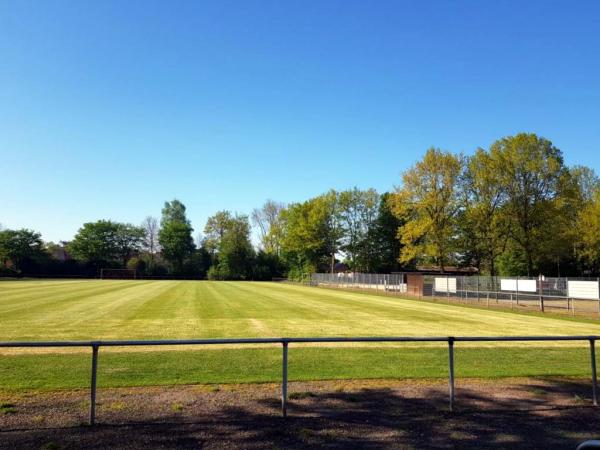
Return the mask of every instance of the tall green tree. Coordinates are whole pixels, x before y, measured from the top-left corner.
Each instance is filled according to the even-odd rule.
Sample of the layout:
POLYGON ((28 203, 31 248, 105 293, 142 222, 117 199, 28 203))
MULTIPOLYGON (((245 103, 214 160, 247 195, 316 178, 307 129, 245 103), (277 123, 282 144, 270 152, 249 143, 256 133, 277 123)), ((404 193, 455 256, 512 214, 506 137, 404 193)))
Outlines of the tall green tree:
POLYGON ((174 200, 170 202, 166 202, 162 211, 161 226, 158 236, 158 240, 161 248, 164 259, 170 263, 173 271, 178 274, 182 272, 185 259, 192 255, 195 247, 192 235, 193 229, 185 214, 186 208, 179 200, 174 200))
POLYGON ((165 202, 162 210, 161 225, 162 226, 168 222, 178 222, 185 223, 189 225, 190 223, 186 215, 186 208, 184 204, 177 199, 175 199, 169 202, 165 202))
POLYGON ((86 223, 80 228, 74 238, 67 246, 69 253, 73 255, 76 259, 92 264, 94 267, 99 268, 109 263, 118 262, 124 266, 133 253, 140 250, 144 236, 144 230, 140 227, 136 227, 130 224, 119 223, 108 220, 98 220, 100 221, 86 223))
POLYGON ((346 255, 354 271, 371 272, 375 258, 375 242, 372 238, 373 230, 376 224, 379 202, 379 196, 374 189, 362 190, 354 188, 350 190, 340 192, 339 196, 341 229, 343 234, 340 248, 346 255))
POLYGON ((466 162, 466 168, 461 188, 461 192, 463 205, 459 222, 461 241, 461 254, 466 255, 469 263, 475 265, 478 269, 487 268, 492 277, 497 274, 496 260, 505 249, 508 236, 508 224, 502 213, 502 209, 506 201, 506 188, 503 182, 500 161, 491 157, 489 153, 482 149, 478 149, 466 162))
POLYGON ((600 189, 597 189, 593 196, 577 214, 577 234, 575 243, 577 257, 588 274, 595 273, 600 273, 600 189))
POLYGON ((185 260, 192 255, 195 248, 192 236, 192 227, 186 223, 178 221, 171 221, 165 223, 160 230, 159 235, 159 240, 162 250, 163 258, 172 264, 172 269, 176 274, 180 274, 185 260))
POLYGON ((289 278, 300 277, 304 274, 320 270, 329 270, 330 248, 328 244, 329 220, 330 208, 324 198, 320 196, 301 203, 292 204, 282 211, 282 218, 283 230, 281 243, 282 255, 290 269, 289 278))
POLYGON ((20 271, 24 262, 28 259, 43 255, 44 250, 44 245, 40 234, 34 231, 27 229, 22 229, 14 230, 6 229, 0 231, 0 261, 4 267, 9 260, 16 271, 20 271))
POLYGON ((536 266, 544 257, 544 249, 556 248, 556 242, 550 242, 559 231, 550 229, 560 214, 560 203, 561 183, 566 172, 561 151, 548 140, 533 134, 522 133, 497 140, 490 148, 490 157, 500 169, 501 181, 505 189, 507 198, 503 214, 509 225, 510 238, 521 248, 527 267, 527 275, 532 275, 536 266))
POLYGON ((255 254, 250 239, 250 226, 248 217, 244 215, 234 216, 230 214, 230 218, 220 240, 218 252, 218 263, 212 267, 209 273, 209 277, 217 279, 223 279, 238 280, 251 278, 253 262, 255 254))
POLYGON ((403 184, 392 197, 392 211, 404 223, 397 232, 403 246, 400 255, 400 263, 408 263, 417 260, 436 263, 442 272, 448 262, 454 258, 456 250, 457 225, 456 221, 460 208, 459 183, 463 168, 463 157, 431 147, 422 159, 403 174, 403 184))
POLYGON ((230 211, 222 210, 224 211, 219 211, 212 216, 208 218, 207 222, 204 229, 205 236, 204 243, 205 248, 214 256, 220 247, 221 241, 226 232, 232 225, 234 219, 230 211))
POLYGON ((374 272, 383 273, 395 272, 400 270, 399 257, 400 257, 401 245, 397 237, 399 229, 404 223, 392 213, 391 200, 393 194, 387 193, 381 194, 378 208, 377 217, 373 226, 369 231, 368 239, 374 247, 374 259, 372 263, 374 272))
POLYGON ((343 227, 341 214, 342 210, 341 194, 333 189, 324 194, 316 198, 318 207, 325 207, 325 218, 324 239, 329 257, 330 266, 329 269, 332 274, 334 272, 336 257, 340 251, 342 246, 342 241, 345 231, 343 227))

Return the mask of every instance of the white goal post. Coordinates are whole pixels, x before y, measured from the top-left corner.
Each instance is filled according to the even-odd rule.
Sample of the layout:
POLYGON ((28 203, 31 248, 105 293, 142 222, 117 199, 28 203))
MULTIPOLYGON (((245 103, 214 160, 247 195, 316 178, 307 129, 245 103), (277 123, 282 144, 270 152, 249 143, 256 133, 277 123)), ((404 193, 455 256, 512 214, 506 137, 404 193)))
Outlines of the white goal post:
POLYGON ((100 270, 100 279, 137 279, 137 271, 134 269, 118 269, 104 268, 100 270))

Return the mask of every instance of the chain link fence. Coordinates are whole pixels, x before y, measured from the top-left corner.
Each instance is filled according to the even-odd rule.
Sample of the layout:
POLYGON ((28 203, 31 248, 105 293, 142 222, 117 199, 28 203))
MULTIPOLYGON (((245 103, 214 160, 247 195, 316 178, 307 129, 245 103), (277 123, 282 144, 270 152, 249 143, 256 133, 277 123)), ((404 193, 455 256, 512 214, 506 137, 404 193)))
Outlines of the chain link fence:
POLYGON ((513 309, 535 309, 543 312, 547 310, 583 315, 600 315, 600 278, 546 277, 511 277, 436 275, 412 273, 387 274, 361 273, 315 273, 311 275, 310 284, 314 286, 377 291, 387 294, 402 294, 422 298, 426 298, 491 307, 503 307, 513 309))

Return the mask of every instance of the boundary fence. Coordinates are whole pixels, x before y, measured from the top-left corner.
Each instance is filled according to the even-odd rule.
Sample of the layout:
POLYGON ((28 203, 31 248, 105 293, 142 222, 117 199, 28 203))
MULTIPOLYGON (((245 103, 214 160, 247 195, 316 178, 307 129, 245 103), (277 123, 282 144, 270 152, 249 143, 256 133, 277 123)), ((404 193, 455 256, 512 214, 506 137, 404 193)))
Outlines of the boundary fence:
POLYGON ((499 306, 514 309, 519 307, 536 309, 544 312, 547 308, 556 311, 563 311, 573 315, 577 314, 600 314, 600 279, 596 278, 516 277, 466 276, 448 275, 444 274, 428 275, 407 272, 388 274, 348 273, 312 273, 310 279, 310 285, 315 286, 367 290, 373 290, 387 294, 404 294, 421 298, 443 299, 487 306, 499 306))
POLYGON ((513 336, 419 337, 321 337, 271 338, 217 339, 174 340, 69 341, 25 342, 0 342, 0 347, 9 348, 42 348, 89 347, 92 351, 90 386, 90 398, 89 425, 96 425, 96 415, 97 374, 99 359, 99 348, 104 347, 186 345, 252 344, 280 344, 282 348, 281 412, 283 417, 287 417, 288 385, 288 349, 290 344, 299 343, 327 343, 372 342, 378 343, 389 342, 447 342, 448 356, 449 410, 454 411, 455 393, 455 382, 454 343, 459 342, 493 342, 570 341, 589 341, 593 406, 598 406, 598 392, 595 342, 600 339, 599 335, 589 336, 513 336))

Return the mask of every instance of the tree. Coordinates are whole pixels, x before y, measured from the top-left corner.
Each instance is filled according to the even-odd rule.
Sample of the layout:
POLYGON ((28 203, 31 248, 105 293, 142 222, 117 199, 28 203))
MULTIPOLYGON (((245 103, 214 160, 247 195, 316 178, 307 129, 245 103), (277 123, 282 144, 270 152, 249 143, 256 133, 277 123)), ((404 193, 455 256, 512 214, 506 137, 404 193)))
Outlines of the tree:
POLYGON ((326 245, 327 251, 330 256, 330 272, 334 274, 336 256, 341 249, 341 241, 344 234, 344 230, 341 218, 341 213, 342 205, 340 199, 340 195, 336 190, 331 190, 317 198, 320 206, 324 207, 325 213, 324 241, 326 245))
POLYGON ((175 199, 169 202, 165 202, 162 210, 161 225, 162 226, 168 222, 178 221, 189 225, 190 223, 186 216, 186 209, 185 205, 178 200, 175 199))
POLYGON ((159 235, 159 241, 162 248, 162 253, 164 258, 171 263, 175 272, 179 273, 183 267, 184 260, 191 255, 195 248, 191 234, 192 230, 191 226, 186 223, 178 221, 171 221, 164 224, 160 230, 159 235))
POLYGON ((446 263, 454 256, 457 231, 456 219, 460 209, 460 202, 458 186, 463 168, 463 156, 431 148, 426 153, 423 159, 403 174, 403 186, 396 191, 391 200, 392 210, 397 218, 406 222, 398 229, 398 235, 403 246, 400 255, 400 263, 407 263, 416 260, 434 261, 443 273, 446 263))
POLYGON ((353 271, 369 271, 373 268, 374 253, 375 249, 371 234, 375 224, 379 203, 379 196, 374 189, 362 190, 355 188, 351 190, 344 191, 339 194, 340 214, 341 227, 343 231, 341 250, 346 254, 350 261, 353 271))
POLYGON ((261 208, 254 208, 251 216, 253 224, 259 229, 260 239, 262 249, 267 253, 272 253, 278 255, 280 252, 281 242, 282 223, 281 212, 285 209, 285 205, 268 199, 261 208))
POLYGON ((160 248, 158 240, 159 238, 159 224, 156 218, 151 216, 147 216, 142 223, 141 227, 144 229, 144 234, 143 249, 148 256, 148 262, 151 269, 153 268, 155 261, 156 254, 159 252, 160 248))
POLYGON ((502 182, 502 168, 498 159, 493 158, 484 149, 478 149, 475 154, 467 159, 461 190, 463 206, 459 222, 460 226, 462 243, 461 252, 468 262, 475 265, 479 270, 483 264, 489 269, 490 275, 495 276, 497 271, 496 266, 496 260, 506 247, 508 232, 507 223, 502 214, 502 208, 506 200, 506 189, 502 182))
POLYGON ((299 278, 304 274, 316 271, 317 269, 327 267, 330 251, 327 244, 327 236, 329 224, 328 215, 330 211, 323 197, 321 196, 299 203, 290 204, 282 213, 282 227, 283 231, 281 243, 282 255, 290 269, 288 275, 289 279, 299 278))
POLYGON ((98 220, 100 221, 86 223, 79 229, 75 237, 68 245, 68 250, 75 258, 89 263, 98 268, 108 263, 119 261, 124 266, 133 253, 140 250, 144 236, 144 231, 141 227, 136 227, 130 224, 125 224, 109 221, 111 220, 98 220))
POLYGON ((254 252, 250 239, 250 224, 247 216, 238 216, 232 217, 223 233, 218 250, 219 257, 218 264, 209 270, 209 277, 215 279, 228 279, 232 280, 247 279, 251 277, 254 252))
POLYGON ((595 200, 595 196, 600 188, 600 180, 594 170, 585 166, 578 165, 571 168, 569 172, 576 188, 578 196, 582 205, 585 203, 589 203, 595 200))
POLYGON ((158 240, 161 247, 163 257, 169 262, 176 273, 180 273, 183 269, 185 259, 191 256, 195 248, 192 235, 193 229, 185 214, 186 208, 181 202, 177 200, 165 203, 162 211, 161 226, 158 236, 158 240))
POLYGON ((377 214, 373 227, 369 231, 369 235, 367 239, 371 242, 374 248, 372 266, 374 271, 380 273, 387 273, 400 270, 399 261, 401 246, 399 239, 397 238, 398 230, 404 223, 394 215, 391 208, 391 199, 393 195, 389 193, 383 193, 380 198, 377 214))
POLYGON ((27 229, 23 229, 13 230, 8 229, 0 231, 0 260, 5 267, 9 260, 13 267, 17 272, 21 270, 23 263, 28 259, 40 256, 44 253, 44 247, 40 233, 27 229))
POLYGON ((280 257, 273 253, 267 253, 261 250, 259 250, 254 260, 252 273, 252 277, 254 280, 269 281, 277 277, 282 277, 285 272, 285 268, 280 257))
POLYGON ((204 228, 205 238, 204 244, 206 249, 214 256, 218 250, 222 239, 225 233, 231 226, 234 219, 229 211, 222 210, 224 211, 219 211, 214 215, 208 218, 207 222, 204 228))
POLYGON ((535 265, 544 258, 543 249, 555 246, 550 240, 556 239, 557 230, 549 229, 559 215, 559 202, 561 182, 566 172, 561 151, 552 145, 550 141, 533 134, 522 133, 517 135, 504 138, 497 141, 490 147, 490 157, 499 169, 502 184, 507 196, 505 207, 502 212, 509 224, 510 237, 521 247, 523 256, 526 260, 527 275, 533 274, 535 265))
POLYGON ((133 254, 139 252, 142 247, 145 233, 143 228, 128 224, 118 223, 117 228, 116 237, 117 255, 121 260, 124 267, 133 254))
POLYGON ((577 224, 576 253, 579 260, 589 273, 598 273, 600 270, 600 189, 597 189, 592 198, 577 214, 577 224))

